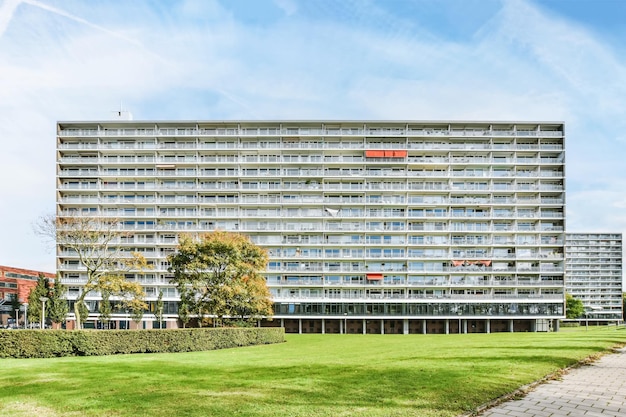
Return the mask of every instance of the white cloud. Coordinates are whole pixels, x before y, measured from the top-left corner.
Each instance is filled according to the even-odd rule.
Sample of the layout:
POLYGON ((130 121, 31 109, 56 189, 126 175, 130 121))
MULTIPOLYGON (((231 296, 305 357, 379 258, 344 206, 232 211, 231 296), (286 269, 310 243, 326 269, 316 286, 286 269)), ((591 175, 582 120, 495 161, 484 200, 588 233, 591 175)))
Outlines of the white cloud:
POLYGON ((277 7, 278 7, 288 16, 294 15, 297 12, 298 8, 296 3, 292 0, 273 0, 277 7))
POLYGON ((4 33, 9 25, 17 8, 22 1, 23 0, 5 0, 0 7, 0 39, 4 33))
POLYGON ((246 25, 217 1, 143 2, 62 3, 63 9, 50 6, 46 1, 5 1, 0 4, 0 139, 10 160, 0 166, 3 197, 18 204, 0 204, 0 231, 20 237, 0 247, 0 262, 26 266, 41 258, 54 269, 54 256, 43 253, 30 231, 30 224, 38 214, 54 209, 54 125, 57 120, 104 119, 123 102, 138 118, 197 119, 264 118, 529 120, 564 120, 567 129, 568 225, 586 229, 605 228, 626 232, 623 167, 626 96, 626 67, 623 56, 588 30, 523 1, 503 1, 501 8, 472 38, 457 40, 429 32, 410 16, 398 16, 370 1, 302 3, 284 0, 274 2, 289 18, 262 25, 246 25), (315 8, 316 19, 308 18, 305 7, 315 8))

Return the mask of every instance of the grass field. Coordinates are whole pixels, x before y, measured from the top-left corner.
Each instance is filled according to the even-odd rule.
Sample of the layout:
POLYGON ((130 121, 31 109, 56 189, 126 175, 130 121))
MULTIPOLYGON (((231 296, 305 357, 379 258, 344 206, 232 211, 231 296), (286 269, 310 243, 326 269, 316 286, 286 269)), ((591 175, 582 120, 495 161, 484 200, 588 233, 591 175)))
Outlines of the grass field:
POLYGON ((41 359, 0 359, 0 413, 13 416, 229 416, 455 416, 472 410, 484 403, 587 357, 626 342, 626 329, 589 327, 550 333, 515 333, 448 335, 287 335, 287 343, 206 352, 41 359))

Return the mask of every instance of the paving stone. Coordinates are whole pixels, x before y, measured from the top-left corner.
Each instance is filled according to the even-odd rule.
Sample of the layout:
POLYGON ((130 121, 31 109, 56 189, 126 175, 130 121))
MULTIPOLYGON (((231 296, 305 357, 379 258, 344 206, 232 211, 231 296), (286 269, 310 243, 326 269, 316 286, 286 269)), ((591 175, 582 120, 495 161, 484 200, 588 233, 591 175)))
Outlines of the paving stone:
POLYGON ((486 417, 510 417, 514 416, 525 417, 626 417, 626 349, 622 349, 616 353, 605 355, 594 363, 570 370, 558 380, 549 381, 536 387, 523 398, 505 402, 482 412, 479 416, 486 417))

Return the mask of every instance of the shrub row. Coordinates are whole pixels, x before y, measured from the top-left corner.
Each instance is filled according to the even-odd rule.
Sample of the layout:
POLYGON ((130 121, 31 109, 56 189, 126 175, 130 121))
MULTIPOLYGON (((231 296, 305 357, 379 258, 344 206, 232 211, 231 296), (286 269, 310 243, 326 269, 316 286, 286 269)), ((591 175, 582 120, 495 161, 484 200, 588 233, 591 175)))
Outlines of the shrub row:
POLYGON ((66 356, 89 356, 140 353, 159 353, 201 351, 263 344, 280 343, 285 341, 284 328, 194 328, 192 329, 150 330, 77 330, 73 331, 59 330, 0 330, 0 358, 42 358, 66 356))

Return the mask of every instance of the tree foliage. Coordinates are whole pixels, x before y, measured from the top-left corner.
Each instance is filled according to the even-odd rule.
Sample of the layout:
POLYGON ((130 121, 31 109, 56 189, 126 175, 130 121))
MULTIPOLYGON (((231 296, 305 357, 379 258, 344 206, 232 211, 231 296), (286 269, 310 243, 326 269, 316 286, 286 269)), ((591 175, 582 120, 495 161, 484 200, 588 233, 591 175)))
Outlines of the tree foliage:
MULTIPOLYGON (((42 302, 39 298, 43 297, 50 298, 50 284, 49 279, 45 277, 41 272, 38 276, 37 284, 30 292, 28 298, 28 305, 27 310, 30 323, 31 322, 37 322, 41 321, 42 307, 42 302)), ((47 314, 47 307, 46 312, 47 314)))
POLYGON ((16 319, 17 315, 16 310, 20 311, 22 304, 21 302, 20 302, 17 294, 11 294, 10 301, 11 308, 10 315, 12 318, 16 319))
POLYGON ((574 297, 570 294, 566 294, 566 319, 576 319, 582 316, 585 310, 582 301, 574 297))
POLYGON ((159 328, 162 328, 163 320, 163 309, 164 305, 163 300, 163 292, 160 288, 159 293, 155 307, 155 317, 158 323, 159 328))
POLYGON ((69 309, 68 303, 66 299, 67 288, 61 283, 59 278, 57 277, 55 281, 54 286, 50 289, 47 310, 47 315, 53 323, 63 323, 66 319, 69 309))
POLYGON ((99 319, 105 326, 107 329, 112 315, 111 300, 110 302, 111 293, 108 291, 103 289, 101 292, 102 299, 99 306, 99 319))
POLYGON ((74 305, 74 312, 78 329, 85 321, 81 314, 85 312, 84 300, 91 291, 99 292, 106 291, 118 298, 125 304, 135 306, 140 305, 146 308, 143 289, 139 283, 125 281, 123 277, 124 272, 133 271, 141 271, 147 267, 147 263, 144 257, 137 253, 124 252, 119 244, 121 239, 126 233, 120 230, 119 221, 109 218, 97 218, 89 216, 79 216, 58 217, 51 215, 42 217, 34 227, 37 234, 58 244, 62 250, 76 257, 81 265, 86 271, 86 278, 81 292, 76 299, 74 305))
POLYGON ((227 232, 219 231, 194 237, 187 235, 180 236, 178 251, 167 258, 171 264, 170 271, 174 272, 174 280, 181 295, 181 306, 189 312, 197 313, 200 326, 204 315, 216 317, 220 323, 225 318, 236 318, 240 320, 255 320, 264 316, 272 316, 272 304, 269 291, 261 273, 266 267, 268 260, 266 251, 255 245, 246 236, 227 232))

